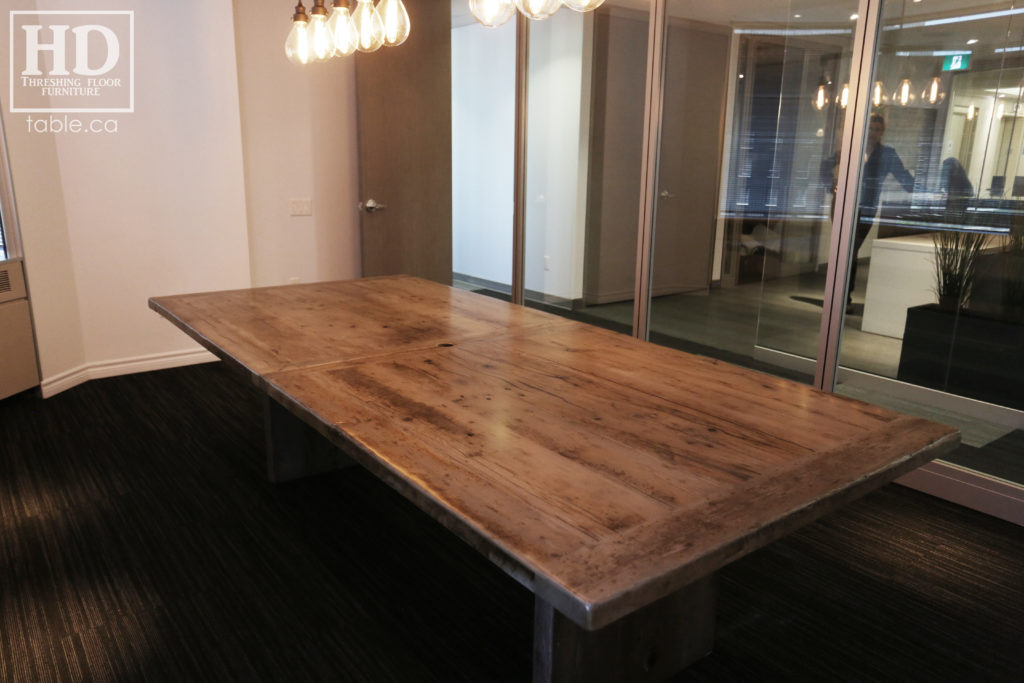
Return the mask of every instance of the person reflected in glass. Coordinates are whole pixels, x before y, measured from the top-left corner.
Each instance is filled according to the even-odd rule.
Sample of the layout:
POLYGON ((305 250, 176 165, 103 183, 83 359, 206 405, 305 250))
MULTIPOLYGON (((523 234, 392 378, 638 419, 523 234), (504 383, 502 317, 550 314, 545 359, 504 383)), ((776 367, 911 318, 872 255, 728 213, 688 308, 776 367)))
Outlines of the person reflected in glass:
MULTIPOLYGON (((885 119, 880 113, 871 114, 864 151, 864 163, 861 182, 861 189, 855 225, 855 236, 849 278, 850 285, 847 302, 847 313, 853 313, 852 292, 856 284, 857 268, 857 255, 864 243, 879 213, 881 202, 881 193, 886 180, 891 174, 906 192, 912 193, 914 189, 914 176, 906 169, 895 148, 881 143, 886 129, 885 119)), ((833 179, 833 195, 836 189, 837 173, 833 179)))
POLYGON ((966 171, 960 161, 954 157, 949 157, 942 162, 940 180, 940 191, 946 195, 946 222, 962 225, 967 224, 967 208, 974 193, 973 186, 966 171))

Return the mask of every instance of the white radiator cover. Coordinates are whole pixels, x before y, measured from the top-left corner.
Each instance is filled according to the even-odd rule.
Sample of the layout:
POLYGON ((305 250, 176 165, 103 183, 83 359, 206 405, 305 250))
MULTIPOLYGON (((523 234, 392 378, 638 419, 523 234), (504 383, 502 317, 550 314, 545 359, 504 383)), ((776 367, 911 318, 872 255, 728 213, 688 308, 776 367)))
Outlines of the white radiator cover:
POLYGON ((39 377, 32 320, 25 284, 23 268, 20 260, 0 262, 0 399, 39 385, 39 377))

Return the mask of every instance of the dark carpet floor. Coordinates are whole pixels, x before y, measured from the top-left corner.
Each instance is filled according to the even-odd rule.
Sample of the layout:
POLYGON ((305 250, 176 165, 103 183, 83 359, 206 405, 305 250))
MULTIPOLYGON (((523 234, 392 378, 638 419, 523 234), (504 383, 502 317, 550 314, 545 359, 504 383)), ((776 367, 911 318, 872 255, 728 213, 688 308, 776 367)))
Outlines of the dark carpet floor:
MULTIPOLYGON (((528 592, 365 472, 356 468, 278 487, 265 482, 261 398, 215 364, 91 382, 44 401, 30 392, 0 402, 0 681, 527 681, 530 674, 532 598, 528 592)), ((716 652, 678 677, 678 681, 813 680, 826 681, 1024 681, 1024 529, 892 485, 721 571, 716 652)))

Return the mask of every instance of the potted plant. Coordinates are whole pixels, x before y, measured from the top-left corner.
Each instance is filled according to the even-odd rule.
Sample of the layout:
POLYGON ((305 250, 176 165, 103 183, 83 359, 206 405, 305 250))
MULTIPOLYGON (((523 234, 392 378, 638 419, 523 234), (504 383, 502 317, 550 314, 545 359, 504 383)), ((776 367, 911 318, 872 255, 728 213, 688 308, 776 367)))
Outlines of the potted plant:
POLYGON ((1005 239, 1003 247, 1003 276, 1004 304, 1007 310, 1007 317, 1018 320, 1024 317, 1024 227, 1015 225, 1005 239))
POLYGON ((1023 244, 1024 240, 1008 238, 1000 253, 983 254, 991 239, 988 234, 954 231, 945 231, 933 236, 935 251, 935 289, 940 303, 908 307, 897 376, 898 380, 1024 410, 1024 397, 1019 388, 1024 380, 1024 326, 1009 304, 1014 296, 1024 297, 1024 260, 1015 260, 1010 252, 1023 244), (1008 276, 1011 269, 1017 270, 1012 281, 1008 276))
POLYGON ((933 234, 933 242, 935 249, 936 281, 936 291, 940 308, 949 311, 958 311, 968 305, 977 274, 977 259, 988 243, 989 235, 964 231, 944 231, 933 234))

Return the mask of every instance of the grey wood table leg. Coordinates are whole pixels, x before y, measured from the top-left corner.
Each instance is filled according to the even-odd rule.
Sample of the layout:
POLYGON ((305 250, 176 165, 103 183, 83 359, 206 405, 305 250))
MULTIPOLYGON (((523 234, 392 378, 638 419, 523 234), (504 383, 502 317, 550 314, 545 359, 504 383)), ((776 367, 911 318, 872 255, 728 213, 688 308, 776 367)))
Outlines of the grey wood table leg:
POLYGON ((536 598, 534 636, 533 683, 576 682, 661 682, 709 653, 713 647, 715 612, 715 575, 710 575, 597 631, 587 631, 571 621, 541 598, 536 598))
POLYGON ((279 483, 317 474, 333 469, 350 466, 355 463, 342 453, 322 435, 302 421, 268 395, 265 399, 265 422, 268 476, 272 482, 279 483))

